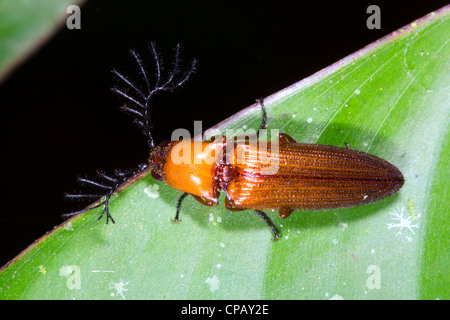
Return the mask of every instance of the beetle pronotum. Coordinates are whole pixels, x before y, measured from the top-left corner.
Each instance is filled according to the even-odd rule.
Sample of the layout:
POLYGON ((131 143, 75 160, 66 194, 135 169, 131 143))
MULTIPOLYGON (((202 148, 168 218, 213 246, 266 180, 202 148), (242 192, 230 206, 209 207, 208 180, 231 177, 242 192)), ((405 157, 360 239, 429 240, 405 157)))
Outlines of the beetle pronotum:
MULTIPOLYGON (((392 195, 402 187, 404 180, 402 173, 394 166, 388 162, 375 156, 348 148, 324 145, 298 143, 287 134, 279 134, 277 143, 256 140, 253 144, 237 137, 228 140, 224 137, 210 141, 183 140, 167 142, 157 146, 152 138, 149 111, 149 103, 153 95, 160 91, 169 91, 179 87, 188 80, 194 69, 196 61, 194 60, 190 68, 180 79, 176 80, 178 74, 180 47, 176 47, 174 66, 166 81, 162 82, 161 75, 162 70, 160 60, 153 43, 149 46, 155 59, 156 69, 156 83, 152 87, 139 57, 134 51, 130 51, 141 71, 147 90, 146 94, 116 70, 112 72, 133 91, 133 95, 116 88, 113 90, 130 102, 134 107, 125 106, 121 108, 135 116, 135 122, 142 130, 147 137, 150 149, 148 164, 142 165, 137 171, 117 172, 112 177, 100 172, 101 183, 86 179, 79 179, 80 182, 107 190, 104 200, 98 206, 105 205, 99 220, 106 212, 107 220, 114 222, 110 214, 108 205, 111 196, 119 185, 141 170, 150 168, 153 177, 163 181, 172 187, 184 192, 178 200, 176 214, 173 221, 179 221, 180 205, 187 195, 191 195, 203 205, 210 206, 218 204, 219 191, 226 192, 225 205, 228 210, 241 210, 252 209, 266 222, 276 238, 280 236, 263 209, 278 209, 280 217, 287 218, 295 209, 306 210, 316 210, 348 207, 370 203, 392 195), (263 170, 267 167, 261 160, 276 156, 276 170, 269 172, 263 170)), ((257 135, 265 128, 267 116, 262 101, 260 101, 263 117, 257 135)), ((82 198, 99 197, 98 193, 97 194, 66 195, 70 198, 82 198)))

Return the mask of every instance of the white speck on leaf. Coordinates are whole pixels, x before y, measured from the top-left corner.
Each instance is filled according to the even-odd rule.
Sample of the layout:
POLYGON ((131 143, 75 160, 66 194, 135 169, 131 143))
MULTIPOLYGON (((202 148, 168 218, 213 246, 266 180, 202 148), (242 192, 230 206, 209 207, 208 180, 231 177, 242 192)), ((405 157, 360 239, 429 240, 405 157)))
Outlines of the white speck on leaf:
POLYGON ((392 216, 391 222, 387 224, 388 229, 398 229, 398 231, 395 236, 400 236, 404 228, 415 234, 414 230, 412 229, 417 228, 419 228, 419 226, 420 225, 412 223, 420 217, 420 213, 414 217, 410 215, 406 217, 405 217, 404 213, 405 211, 405 207, 401 207, 400 209, 388 213, 392 216))
POLYGON ((219 289, 219 280, 217 276, 215 274, 212 278, 208 277, 205 282, 205 283, 209 284, 210 288, 210 291, 213 292, 219 289))
POLYGON ((46 275, 46 269, 43 265, 39 265, 39 267, 38 265, 39 271, 42 275, 46 275))
POLYGON ((155 184, 152 184, 145 188, 144 191, 149 197, 154 199, 159 197, 159 185, 155 184))
MULTIPOLYGON (((115 295, 116 294, 121 296, 124 301, 125 299, 124 292, 128 291, 129 290, 125 288, 126 284, 127 286, 129 282, 130 281, 124 282, 121 278, 118 283, 110 282, 108 285, 109 290, 114 290, 116 291, 115 295)), ((114 296, 114 294, 112 291, 111 296, 114 296)))
POLYGON ((344 222, 341 222, 340 224, 342 227, 344 231, 347 227, 348 229, 348 224, 344 222))
POLYGON ((64 226, 63 229, 67 231, 74 231, 73 226, 71 221, 67 222, 64 226))

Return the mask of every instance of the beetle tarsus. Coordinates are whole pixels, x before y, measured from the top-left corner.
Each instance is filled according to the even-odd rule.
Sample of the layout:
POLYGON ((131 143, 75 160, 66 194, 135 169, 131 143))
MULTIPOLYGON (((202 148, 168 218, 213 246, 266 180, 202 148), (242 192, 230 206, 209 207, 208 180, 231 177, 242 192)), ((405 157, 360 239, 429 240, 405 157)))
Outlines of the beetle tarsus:
POLYGON ((106 212, 106 224, 108 224, 110 219, 113 224, 116 223, 110 213, 109 208, 109 204, 111 195, 112 195, 115 190, 116 187, 110 191, 106 197, 105 201, 103 203, 104 207, 102 212, 101 214, 97 219, 99 222, 106 212))
POLYGON ((104 198, 104 200, 97 204, 81 210, 62 215, 66 217, 86 212, 99 207, 103 205, 103 210, 97 220, 101 220, 106 214, 106 222, 108 225, 109 221, 116 223, 112 216, 109 209, 110 199, 120 185, 133 176, 147 168, 145 164, 140 166, 137 170, 121 171, 115 171, 113 176, 106 175, 104 172, 98 171, 97 173, 98 177, 97 181, 79 177, 77 180, 80 184, 89 186, 96 189, 107 190, 107 193, 77 194, 64 194, 67 199, 83 200, 91 198, 104 198))

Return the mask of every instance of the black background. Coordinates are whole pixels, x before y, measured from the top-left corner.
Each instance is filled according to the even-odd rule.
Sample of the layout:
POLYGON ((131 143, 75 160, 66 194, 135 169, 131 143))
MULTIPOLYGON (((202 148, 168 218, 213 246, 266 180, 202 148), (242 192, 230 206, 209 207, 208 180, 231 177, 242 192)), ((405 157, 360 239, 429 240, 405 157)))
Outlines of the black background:
POLYGON ((247 1, 233 4, 228 1, 193 2, 189 1, 127 1, 98 0, 87 2, 81 9, 81 30, 69 30, 63 25, 59 32, 0 86, 0 99, 2 118, 3 155, 2 178, 4 187, 0 220, 0 267, 39 237, 63 221, 61 214, 82 208, 64 199, 64 193, 80 190, 75 181, 77 175, 93 177, 98 168, 110 173, 115 169, 133 168, 147 160, 148 150, 145 138, 132 124, 130 117, 119 110, 122 102, 110 89, 116 82, 110 71, 115 67, 135 79, 139 79, 128 49, 136 49, 152 68, 152 60, 147 49, 148 41, 156 41, 164 60, 170 63, 177 42, 182 42, 185 67, 195 57, 199 62, 197 71, 183 88, 172 94, 160 94, 153 103, 154 135, 157 142, 168 139, 175 128, 185 128, 193 132, 193 120, 202 120, 205 130, 254 102, 256 98, 267 96, 314 73, 395 30, 445 5, 448 1, 359 1, 355 2, 247 1), (381 10, 381 30, 369 30, 366 26, 367 6, 377 4, 381 10))

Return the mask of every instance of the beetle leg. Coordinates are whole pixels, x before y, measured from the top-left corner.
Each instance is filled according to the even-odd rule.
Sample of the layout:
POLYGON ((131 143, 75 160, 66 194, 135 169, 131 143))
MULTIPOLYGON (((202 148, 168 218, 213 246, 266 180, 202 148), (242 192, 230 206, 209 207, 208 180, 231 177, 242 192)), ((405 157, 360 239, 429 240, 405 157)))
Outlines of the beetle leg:
POLYGON ((206 199, 196 195, 192 195, 197 201, 203 205, 210 207, 214 205, 215 204, 217 204, 212 200, 206 199))
POLYGON ((238 211, 247 210, 244 208, 237 208, 233 207, 233 206, 229 200, 227 196, 225 199, 225 206, 227 210, 234 211, 238 211))
POLYGON ((259 137, 259 134, 260 130, 265 129, 267 125, 267 115, 264 104, 263 99, 258 99, 257 102, 258 103, 261 105, 262 113, 262 121, 260 126, 257 132, 257 137, 259 137))
MULTIPOLYGON (((275 227, 271 221, 266 215, 263 211, 254 209, 256 210, 254 211, 265 221, 272 232, 274 236, 274 240, 275 240, 281 237, 280 236, 277 231, 275 227)), ((237 211, 246 210, 246 208, 234 208, 227 197, 225 199, 225 208, 231 211, 237 211)))
POLYGON ((266 215, 263 211, 257 210, 255 208, 255 212, 265 221, 272 232, 274 236, 274 240, 275 240, 281 237, 280 236, 277 231, 272 222, 266 215))
POLYGON ((287 207, 283 207, 279 209, 279 216, 282 218, 287 218, 294 210, 294 209, 287 207))
POLYGON ((174 219, 171 219, 172 222, 180 222, 179 215, 180 210, 182 201, 185 199, 188 194, 189 193, 184 192, 180 197, 177 203, 177 207, 176 214, 174 219))
POLYGON ((289 134, 283 133, 279 133, 279 136, 278 137, 280 141, 281 143, 281 141, 287 143, 296 143, 295 139, 288 135, 289 134))

